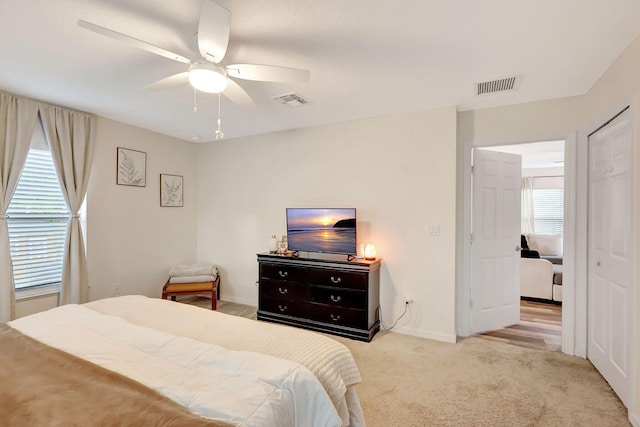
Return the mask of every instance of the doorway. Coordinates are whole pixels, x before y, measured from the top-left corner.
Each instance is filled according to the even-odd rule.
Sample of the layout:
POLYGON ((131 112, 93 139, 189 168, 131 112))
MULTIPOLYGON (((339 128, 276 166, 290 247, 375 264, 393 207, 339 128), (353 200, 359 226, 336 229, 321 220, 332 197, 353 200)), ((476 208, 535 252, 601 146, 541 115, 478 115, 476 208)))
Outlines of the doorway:
POLYGON ((520 311, 520 321, 518 324, 501 329, 484 333, 477 336, 483 339, 502 342, 518 346, 542 350, 555 351, 561 351, 562 306, 543 302, 527 300, 521 300, 520 311))
MULTIPOLYGON (((487 150, 497 152, 515 154, 521 157, 522 192, 520 196, 521 210, 521 242, 523 249, 521 253, 519 281, 505 285, 515 288, 521 297, 519 322, 505 320, 506 327, 485 332, 481 337, 522 346, 557 351, 561 350, 562 322, 563 231, 564 219, 564 172, 565 144, 564 140, 548 141, 489 147, 482 147, 482 151, 487 150)), ((474 285, 472 295, 485 286, 474 272, 474 285)), ((487 329, 475 324, 473 315, 471 321, 471 331, 487 329)), ((487 221, 482 216, 472 212, 473 221, 487 221)), ((487 288, 491 296, 496 293, 487 288)), ((477 206, 474 200, 471 206, 477 206)), ((475 236, 477 230, 472 230, 475 236)))

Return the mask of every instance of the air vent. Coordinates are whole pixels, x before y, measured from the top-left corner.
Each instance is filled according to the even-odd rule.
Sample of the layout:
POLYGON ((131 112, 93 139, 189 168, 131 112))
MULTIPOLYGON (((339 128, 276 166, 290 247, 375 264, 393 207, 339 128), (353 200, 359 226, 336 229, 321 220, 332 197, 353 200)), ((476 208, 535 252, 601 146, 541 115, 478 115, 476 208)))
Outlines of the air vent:
POLYGON ((294 92, 289 93, 273 97, 272 99, 282 104, 287 105, 292 107, 296 107, 304 105, 310 102, 299 94, 294 92))
POLYGON ((478 83, 476 85, 476 94, 477 96, 500 92, 515 90, 518 78, 515 76, 506 78, 484 82, 478 83))

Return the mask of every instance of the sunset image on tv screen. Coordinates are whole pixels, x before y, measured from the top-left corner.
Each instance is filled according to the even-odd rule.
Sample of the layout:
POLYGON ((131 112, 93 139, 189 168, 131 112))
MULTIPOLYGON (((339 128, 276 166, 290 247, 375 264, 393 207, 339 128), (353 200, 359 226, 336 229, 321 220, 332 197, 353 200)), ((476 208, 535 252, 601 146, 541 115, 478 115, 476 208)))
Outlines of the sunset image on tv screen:
POLYGON ((301 208, 288 208, 287 213, 287 230, 288 246, 290 250, 299 251, 356 254, 356 214, 355 209, 351 208, 321 209, 301 208))

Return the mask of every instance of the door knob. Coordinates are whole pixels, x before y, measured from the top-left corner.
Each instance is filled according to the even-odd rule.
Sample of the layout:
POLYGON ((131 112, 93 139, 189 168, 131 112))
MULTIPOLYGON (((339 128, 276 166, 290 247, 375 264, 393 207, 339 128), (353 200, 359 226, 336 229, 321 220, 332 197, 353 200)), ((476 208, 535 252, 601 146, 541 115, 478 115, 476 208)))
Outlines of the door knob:
POLYGON ((515 252, 516 250, 517 252, 522 250, 522 247, 520 246, 516 246, 515 248, 515 252))

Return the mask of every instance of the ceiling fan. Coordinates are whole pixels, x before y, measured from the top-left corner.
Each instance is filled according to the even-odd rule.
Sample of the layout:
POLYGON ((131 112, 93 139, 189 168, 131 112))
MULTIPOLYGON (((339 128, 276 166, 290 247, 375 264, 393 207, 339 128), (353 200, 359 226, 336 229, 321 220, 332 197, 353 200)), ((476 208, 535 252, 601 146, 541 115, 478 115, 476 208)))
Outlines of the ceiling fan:
POLYGON ((152 90, 157 90, 189 82, 197 90, 209 93, 221 93, 234 103, 245 108, 254 108, 256 104, 242 87, 231 78, 258 81, 297 83, 309 82, 310 74, 307 70, 268 65, 248 64, 234 64, 223 66, 219 65, 225 56, 229 40, 231 13, 226 9, 210 0, 203 0, 197 34, 197 43, 201 57, 193 60, 149 43, 84 20, 78 20, 77 24, 81 27, 126 43, 163 57, 189 65, 188 70, 165 78, 155 82, 145 88, 152 90))

